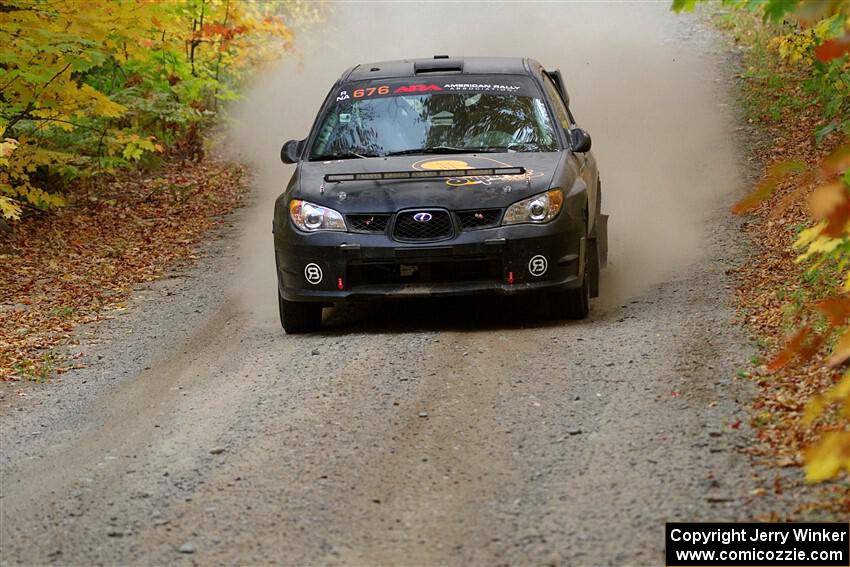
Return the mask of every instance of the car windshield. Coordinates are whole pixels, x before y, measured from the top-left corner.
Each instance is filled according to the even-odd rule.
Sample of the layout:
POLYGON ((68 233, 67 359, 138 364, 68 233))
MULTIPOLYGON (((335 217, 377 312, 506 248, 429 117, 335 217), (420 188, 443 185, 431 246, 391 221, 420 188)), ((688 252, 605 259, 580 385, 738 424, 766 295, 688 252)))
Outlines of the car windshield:
POLYGON ((523 152, 555 151, 557 147, 553 126, 545 105, 525 80, 512 85, 439 83, 406 85, 378 84, 366 87, 343 88, 323 119, 310 153, 310 160, 345 159, 411 154, 514 151, 523 152), (492 92, 496 87, 515 92, 492 92))

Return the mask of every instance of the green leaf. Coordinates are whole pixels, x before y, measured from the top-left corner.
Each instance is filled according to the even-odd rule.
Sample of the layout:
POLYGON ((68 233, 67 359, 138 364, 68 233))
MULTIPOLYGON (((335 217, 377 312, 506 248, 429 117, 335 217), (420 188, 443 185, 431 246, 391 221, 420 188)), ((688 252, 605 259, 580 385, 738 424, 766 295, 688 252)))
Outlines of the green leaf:
POLYGON ((795 10, 800 1, 801 0, 768 0, 764 5, 764 16, 765 20, 769 20, 775 22, 780 22, 784 19, 785 15, 795 10))
POLYGON ((671 9, 677 13, 684 11, 689 12, 693 11, 696 5, 697 0, 673 0, 672 4, 671 9))

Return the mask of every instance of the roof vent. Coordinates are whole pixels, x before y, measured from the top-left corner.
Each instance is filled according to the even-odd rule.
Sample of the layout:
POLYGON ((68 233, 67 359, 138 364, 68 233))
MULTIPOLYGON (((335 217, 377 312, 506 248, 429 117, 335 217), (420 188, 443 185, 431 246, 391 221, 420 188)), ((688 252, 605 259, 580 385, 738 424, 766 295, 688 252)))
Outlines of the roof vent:
POLYGON ((446 56, 435 56, 435 60, 428 60, 416 61, 414 64, 414 75, 439 74, 449 74, 462 73, 463 69, 463 60, 457 59, 451 59, 446 56))

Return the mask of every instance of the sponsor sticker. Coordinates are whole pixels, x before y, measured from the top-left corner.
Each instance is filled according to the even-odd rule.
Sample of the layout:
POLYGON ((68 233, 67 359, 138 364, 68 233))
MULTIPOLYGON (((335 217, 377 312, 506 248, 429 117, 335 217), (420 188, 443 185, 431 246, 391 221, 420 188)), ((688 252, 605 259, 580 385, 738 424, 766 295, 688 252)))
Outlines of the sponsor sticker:
MULTIPOLYGON (((412 163, 412 168, 420 171, 482 168, 499 167, 512 167, 510 165, 488 157, 466 157, 462 160, 454 159, 438 159, 430 158, 412 163)), ((528 182, 532 179, 543 176, 544 172, 526 169, 525 173, 513 175, 490 175, 450 178, 446 179, 446 184, 451 187, 467 187, 480 185, 489 186, 497 183, 528 182)), ((505 192, 511 191, 509 185, 505 192)))
POLYGON ((529 272, 532 276, 539 277, 545 274, 548 268, 548 262, 544 255, 536 255, 529 260, 528 268, 529 272))
POLYGON ((516 85, 494 84, 470 83, 453 83, 449 84, 445 84, 443 89, 454 91, 477 91, 475 92, 485 91, 509 93, 513 93, 520 90, 521 86, 516 85))
POLYGON ((394 93, 413 93, 426 92, 441 91, 444 89, 439 86, 434 84, 427 85, 421 84, 416 84, 414 85, 404 85, 400 86, 394 90, 394 93))
POLYGON ((321 267, 314 263, 310 263, 305 266, 304 272, 305 278, 310 284, 317 285, 322 281, 323 277, 323 273, 321 267))

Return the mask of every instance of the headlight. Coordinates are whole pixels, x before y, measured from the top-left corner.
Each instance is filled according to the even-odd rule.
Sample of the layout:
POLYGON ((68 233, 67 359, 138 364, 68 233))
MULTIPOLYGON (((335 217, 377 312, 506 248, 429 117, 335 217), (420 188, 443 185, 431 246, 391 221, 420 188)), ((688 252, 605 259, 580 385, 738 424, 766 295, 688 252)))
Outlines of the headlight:
POLYGON ((326 231, 347 231, 347 227, 341 214, 335 210, 304 201, 293 199, 290 203, 289 210, 291 219, 295 226, 301 230, 307 232, 326 231))
POLYGON ((515 203, 508 208, 503 220, 503 225, 525 223, 543 224, 549 222, 555 218, 561 210, 564 199, 563 192, 559 189, 553 189, 549 191, 515 203))

